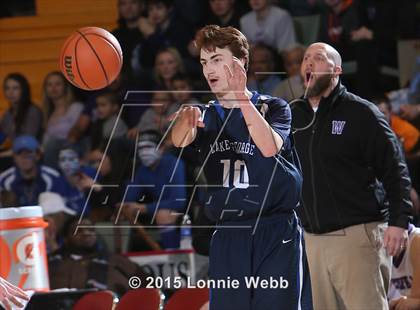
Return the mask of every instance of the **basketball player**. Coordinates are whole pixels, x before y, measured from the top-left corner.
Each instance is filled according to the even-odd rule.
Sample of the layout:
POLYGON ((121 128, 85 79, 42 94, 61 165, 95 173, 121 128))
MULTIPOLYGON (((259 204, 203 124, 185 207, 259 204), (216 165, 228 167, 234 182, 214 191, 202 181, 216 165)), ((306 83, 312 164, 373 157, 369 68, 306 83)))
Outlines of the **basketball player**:
POLYGON ((411 224, 410 225, 408 231, 409 238, 407 248, 400 253, 397 257, 394 257, 391 278, 391 286, 388 295, 390 302, 390 310, 420 310, 420 229, 411 224))
POLYGON ((6 310, 11 310, 12 308, 12 304, 18 307, 23 307, 24 305, 16 298, 20 298, 25 300, 28 301, 29 299, 28 295, 21 289, 15 286, 1 277, 0 278, 0 303, 1 305, 2 303, 6 310))
POLYGON ((202 158, 202 168, 208 183, 205 207, 207 215, 218 223, 210 244, 210 279, 219 281, 230 280, 239 282, 239 288, 224 289, 219 285, 211 288, 210 309, 241 309, 312 309, 309 274, 307 268, 301 228, 294 210, 298 205, 302 180, 301 174, 295 163, 293 143, 290 132, 291 116, 289 106, 284 100, 252 92, 246 88, 249 53, 249 45, 243 34, 233 27, 221 28, 210 24, 199 31, 196 38, 196 44, 199 50, 203 73, 216 99, 209 104, 207 108, 186 106, 179 110, 171 133, 173 144, 178 147, 184 147, 191 144, 197 148, 202 158), (282 279, 287 281, 287 287, 256 285, 247 286, 246 281, 250 279, 267 281, 282 279))

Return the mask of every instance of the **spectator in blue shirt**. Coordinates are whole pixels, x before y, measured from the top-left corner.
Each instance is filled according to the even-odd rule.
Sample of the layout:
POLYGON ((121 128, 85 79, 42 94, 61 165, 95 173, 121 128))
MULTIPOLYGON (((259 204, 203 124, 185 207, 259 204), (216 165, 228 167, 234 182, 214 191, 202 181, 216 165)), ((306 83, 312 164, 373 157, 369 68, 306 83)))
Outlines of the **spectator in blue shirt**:
POLYGON ((64 180, 58 171, 52 168, 40 164, 41 154, 39 148, 39 142, 33 136, 25 135, 15 138, 12 149, 14 161, 15 165, 0 174, 0 190, 6 190, 15 193, 17 206, 38 205, 38 195, 44 192, 54 192, 63 195, 64 191, 64 180))
MULTIPOLYGON (((145 217, 154 218, 157 226, 174 225, 177 218, 177 213, 183 212, 187 202, 186 192, 185 167, 183 161, 178 159, 169 153, 163 153, 157 148, 162 136, 156 131, 143 131, 139 137, 137 148, 137 154, 140 160, 140 164, 133 180, 128 186, 125 200, 120 206, 121 210, 126 217, 131 221, 135 220, 140 213, 139 220, 145 217)), ((160 229, 161 236, 161 240, 163 248, 175 248, 179 247, 179 238, 178 229, 171 227, 160 229)))

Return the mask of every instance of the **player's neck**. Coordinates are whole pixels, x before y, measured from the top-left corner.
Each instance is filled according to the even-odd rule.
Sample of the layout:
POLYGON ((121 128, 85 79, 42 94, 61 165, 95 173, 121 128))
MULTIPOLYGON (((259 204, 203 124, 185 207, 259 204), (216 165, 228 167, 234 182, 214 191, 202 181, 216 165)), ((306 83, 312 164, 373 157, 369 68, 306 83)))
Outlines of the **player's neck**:
MULTIPOLYGON (((224 108, 240 108, 240 104, 241 104, 240 100, 238 100, 238 94, 232 91, 230 91, 225 93, 216 95, 219 102, 224 108)), ((245 91, 246 96, 249 100, 252 98, 252 94, 247 88, 245 91)))

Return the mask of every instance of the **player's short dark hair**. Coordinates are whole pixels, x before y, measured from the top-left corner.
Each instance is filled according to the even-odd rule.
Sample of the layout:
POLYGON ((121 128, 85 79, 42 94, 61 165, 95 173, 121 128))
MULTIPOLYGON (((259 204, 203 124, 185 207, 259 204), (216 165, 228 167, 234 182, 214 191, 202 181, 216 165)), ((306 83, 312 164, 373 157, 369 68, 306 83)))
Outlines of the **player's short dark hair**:
POLYGON ((221 48, 228 48, 236 58, 242 59, 241 58, 245 59, 245 70, 248 70, 249 58, 249 45, 247 40, 245 36, 237 29, 231 26, 227 27, 220 27, 216 25, 208 25, 199 30, 196 37, 195 44, 200 51, 203 48, 209 51, 214 51, 216 47, 221 48))

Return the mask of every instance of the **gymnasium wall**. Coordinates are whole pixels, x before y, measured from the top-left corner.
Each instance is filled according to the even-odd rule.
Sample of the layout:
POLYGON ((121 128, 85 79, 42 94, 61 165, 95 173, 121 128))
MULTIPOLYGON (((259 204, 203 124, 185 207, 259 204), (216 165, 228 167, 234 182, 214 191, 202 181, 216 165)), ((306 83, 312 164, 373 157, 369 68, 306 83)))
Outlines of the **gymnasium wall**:
POLYGON ((0 97, 0 112, 4 111, 7 107, 3 94, 2 84, 5 76, 11 72, 21 72, 27 77, 31 85, 32 97, 35 102, 39 104, 41 99, 41 89, 43 79, 48 72, 59 69, 58 62, 59 54, 62 44, 68 35, 78 28, 86 26, 96 26, 111 30, 116 27, 117 15, 117 0, 36 0, 36 16, 5 18, 0 19, 0 80, 1 84, 0 97))

